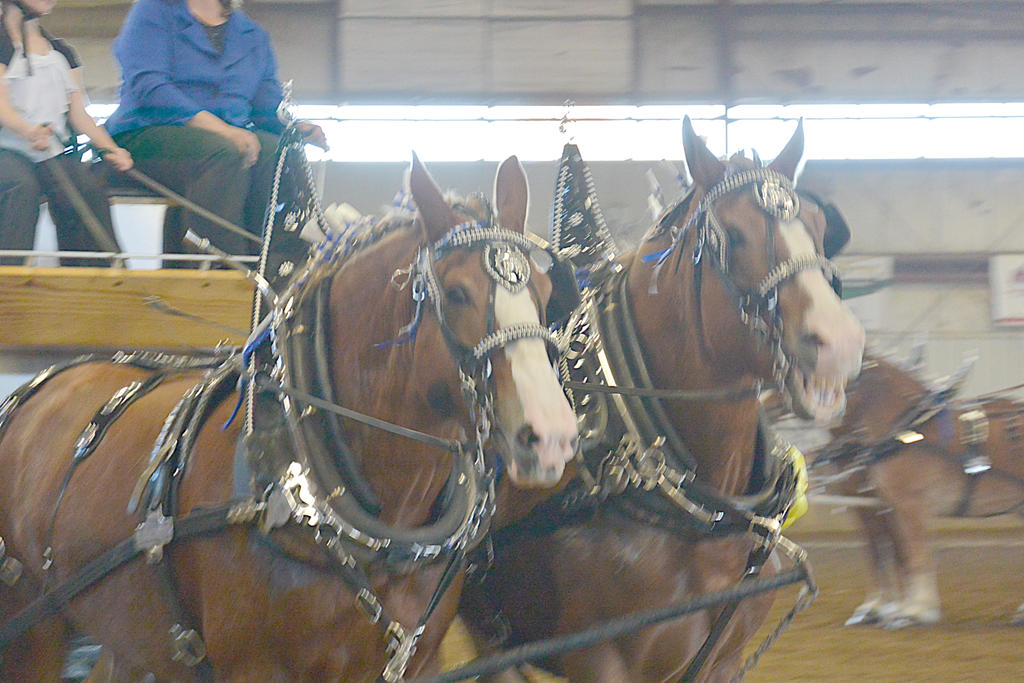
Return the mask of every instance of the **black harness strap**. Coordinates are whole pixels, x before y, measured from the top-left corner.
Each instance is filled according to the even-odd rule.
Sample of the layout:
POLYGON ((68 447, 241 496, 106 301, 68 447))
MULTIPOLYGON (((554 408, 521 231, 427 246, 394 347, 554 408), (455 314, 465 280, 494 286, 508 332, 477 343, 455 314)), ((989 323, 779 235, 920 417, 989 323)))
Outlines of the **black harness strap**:
MULTIPOLYGON (((10 620, 0 626, 0 648, 4 648, 11 642, 45 619, 56 614, 60 609, 84 590, 149 549, 133 535, 90 562, 71 579, 36 599, 10 620)), ((235 524, 252 522, 252 517, 241 514, 244 509, 251 508, 253 499, 244 499, 229 502, 216 507, 195 510, 175 520, 173 540, 179 541, 216 532, 235 524)))
MULTIPOLYGON (((726 604, 715 619, 706 639, 679 679, 679 683, 692 683, 698 675, 717 644, 720 640, 740 604, 738 600, 726 604)), ((748 554, 747 568, 738 585, 742 586, 748 582, 757 580, 760 576, 763 566, 770 556, 775 544, 760 543, 748 554)))
POLYGON ((56 498, 46 535, 45 546, 48 551, 51 547, 57 515, 65 494, 78 465, 93 453, 111 425, 137 400, 141 398, 160 385, 167 376, 163 374, 155 374, 142 381, 134 381, 116 392, 97 412, 76 441, 72 460, 67 469, 56 498))

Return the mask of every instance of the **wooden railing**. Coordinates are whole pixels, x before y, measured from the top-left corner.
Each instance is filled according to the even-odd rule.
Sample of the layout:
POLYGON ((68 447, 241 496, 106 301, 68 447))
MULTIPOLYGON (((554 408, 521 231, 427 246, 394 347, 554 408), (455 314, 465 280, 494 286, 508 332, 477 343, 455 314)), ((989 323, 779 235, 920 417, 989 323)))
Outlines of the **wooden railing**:
POLYGON ((240 344, 246 337, 250 322, 252 286, 240 272, 226 270, 134 270, 103 268, 36 268, 20 266, 1 266, 0 271, 0 348, 105 348, 140 347, 179 350, 213 347, 219 343, 240 344))

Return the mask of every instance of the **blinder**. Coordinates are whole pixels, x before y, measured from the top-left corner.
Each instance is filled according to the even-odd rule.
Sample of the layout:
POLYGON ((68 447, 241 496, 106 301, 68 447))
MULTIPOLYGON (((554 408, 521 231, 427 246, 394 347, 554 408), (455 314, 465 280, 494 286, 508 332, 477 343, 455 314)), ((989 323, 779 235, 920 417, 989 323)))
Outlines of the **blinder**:
POLYGON ((825 257, 830 259, 837 255, 846 245, 850 241, 851 233, 847 223, 836 205, 830 202, 826 202, 816 195, 801 189, 798 194, 805 196, 819 206, 825 215, 826 221, 826 229, 823 240, 823 252, 825 257))
POLYGON ((535 249, 532 254, 535 264, 542 253, 551 260, 551 264, 547 271, 552 285, 552 290, 545 311, 545 323, 549 328, 562 326, 581 303, 581 294, 572 263, 567 260, 557 258, 546 251, 535 249))

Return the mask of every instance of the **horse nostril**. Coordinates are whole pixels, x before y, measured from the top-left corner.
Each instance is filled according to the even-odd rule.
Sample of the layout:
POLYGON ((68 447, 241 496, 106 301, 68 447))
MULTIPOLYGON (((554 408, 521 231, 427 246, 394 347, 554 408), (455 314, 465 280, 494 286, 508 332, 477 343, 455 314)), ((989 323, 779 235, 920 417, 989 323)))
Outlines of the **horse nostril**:
POLYGON ((519 431, 517 435, 517 440, 519 444, 525 448, 531 448, 541 440, 531 425, 524 425, 519 431))
POLYGON ((817 366, 819 355, 822 349, 827 345, 819 334, 811 332, 807 332, 800 336, 798 343, 796 356, 799 363, 804 369, 812 369, 817 366))
POLYGON ((801 344, 816 349, 825 345, 824 340, 816 333, 805 333, 801 338, 801 344))

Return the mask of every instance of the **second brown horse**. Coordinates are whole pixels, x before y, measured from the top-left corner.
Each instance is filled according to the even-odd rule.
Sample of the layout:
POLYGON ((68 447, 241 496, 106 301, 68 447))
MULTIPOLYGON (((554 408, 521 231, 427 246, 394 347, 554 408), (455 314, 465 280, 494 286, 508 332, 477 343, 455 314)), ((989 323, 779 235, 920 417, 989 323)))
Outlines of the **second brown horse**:
MULTIPOLYGON (((695 183, 692 192, 657 223, 637 251, 606 267, 612 274, 591 302, 621 322, 605 323, 604 312, 590 321, 599 334, 577 358, 611 356, 613 345, 624 349, 622 364, 599 362, 593 381, 666 390, 688 390, 704 396, 703 400, 664 400, 590 396, 586 405, 606 404, 608 421, 637 422, 620 430, 599 428, 586 448, 598 454, 597 486, 582 492, 602 500, 592 508, 564 514, 572 503, 546 508, 547 516, 496 534, 494 564, 481 583, 470 586, 463 613, 483 632, 494 615, 509 635, 508 644, 575 632, 601 621, 731 586, 742 580, 756 539, 745 527, 726 530, 711 499, 752 514, 784 515, 790 499, 780 500, 776 488, 786 464, 761 426, 756 388, 760 381, 784 385, 796 412, 825 422, 843 405, 845 382, 859 370, 864 339, 863 330, 829 285, 833 271, 825 259, 846 241, 831 228, 821 204, 793 193, 792 182, 804 149, 801 127, 772 164, 763 167, 739 156, 724 163, 711 154, 687 120, 684 124, 686 163, 695 183), (689 514, 673 501, 702 499, 689 514), (674 469, 684 481, 668 486, 664 474, 674 469)), ((575 681, 616 683, 679 680, 702 647, 722 607, 563 655, 544 664, 575 681)), ((687 680, 728 681, 738 670, 742 648, 765 619, 772 596, 743 600, 703 665, 687 674, 687 680)))

